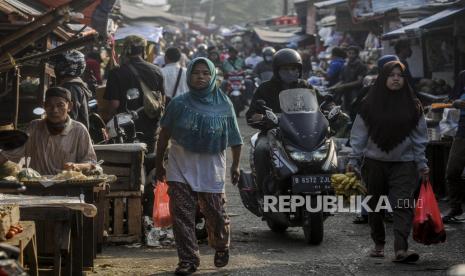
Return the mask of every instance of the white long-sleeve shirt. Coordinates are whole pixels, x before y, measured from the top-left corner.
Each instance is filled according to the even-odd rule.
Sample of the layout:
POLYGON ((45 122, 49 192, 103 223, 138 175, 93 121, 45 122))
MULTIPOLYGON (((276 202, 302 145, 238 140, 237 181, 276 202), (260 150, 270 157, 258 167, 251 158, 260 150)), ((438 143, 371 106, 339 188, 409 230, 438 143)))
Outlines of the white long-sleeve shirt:
POLYGON ((349 156, 349 163, 354 166, 359 166, 362 157, 366 157, 380 161, 395 162, 415 161, 418 169, 423 169, 427 167, 427 160, 425 156, 425 152, 428 141, 427 132, 427 124, 424 116, 420 117, 417 127, 411 131, 410 135, 400 144, 390 151, 386 152, 382 151, 371 139, 368 134, 368 129, 363 119, 360 115, 357 115, 352 128, 350 139, 350 143, 352 148, 352 152, 349 156))
MULTIPOLYGON (((181 67, 178 63, 172 63, 164 65, 166 66, 161 69, 164 80, 165 95, 171 98, 173 97, 174 87, 175 86, 179 71, 181 67)), ((181 78, 178 85, 177 90, 176 96, 180 95, 189 91, 187 84, 186 73, 186 68, 182 68, 181 78)))

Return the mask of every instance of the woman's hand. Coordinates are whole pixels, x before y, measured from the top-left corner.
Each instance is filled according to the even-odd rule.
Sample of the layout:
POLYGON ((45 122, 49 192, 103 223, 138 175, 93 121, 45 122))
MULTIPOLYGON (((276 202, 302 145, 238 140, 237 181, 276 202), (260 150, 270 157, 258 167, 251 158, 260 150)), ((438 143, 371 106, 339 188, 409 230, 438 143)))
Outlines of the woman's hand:
POLYGON ((239 182, 240 172, 239 167, 237 166, 232 166, 230 170, 231 172, 231 181, 233 185, 235 185, 239 182))
POLYGON ((166 180, 166 170, 163 164, 159 164, 161 165, 156 166, 156 171, 155 176, 158 181, 162 181, 162 182, 166 180))
POLYGON ((242 145, 231 146, 232 154, 232 159, 233 159, 230 171, 231 171, 231 181, 233 185, 236 185, 239 181, 240 172, 239 167, 241 152, 242 145))
POLYGON ((430 171, 428 167, 426 167, 421 169, 420 169, 419 173, 422 181, 427 181, 429 179, 429 175, 430 171))

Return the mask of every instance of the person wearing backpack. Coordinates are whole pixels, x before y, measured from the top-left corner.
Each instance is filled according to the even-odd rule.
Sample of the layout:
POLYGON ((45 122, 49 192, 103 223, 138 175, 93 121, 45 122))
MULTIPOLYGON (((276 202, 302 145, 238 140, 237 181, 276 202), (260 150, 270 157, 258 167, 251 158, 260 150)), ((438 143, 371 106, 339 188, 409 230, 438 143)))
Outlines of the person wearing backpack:
POLYGON ((123 50, 120 58, 121 62, 120 67, 115 68, 109 72, 105 94, 103 98, 108 101, 106 112, 103 113, 105 121, 111 119, 115 114, 123 112, 140 110, 142 107, 143 111, 138 112, 139 117, 135 122, 136 131, 143 133, 140 141, 147 144, 148 153, 153 153, 155 148, 157 128, 159 120, 162 114, 158 106, 150 106, 149 101, 157 103, 159 96, 151 99, 147 93, 156 93, 163 96, 162 103, 162 110, 164 107, 164 95, 165 93, 163 75, 159 67, 144 60, 146 46, 147 42, 144 38, 134 35, 126 37, 123 46, 123 50), (136 94, 138 90, 139 96, 129 100, 127 94, 136 94))

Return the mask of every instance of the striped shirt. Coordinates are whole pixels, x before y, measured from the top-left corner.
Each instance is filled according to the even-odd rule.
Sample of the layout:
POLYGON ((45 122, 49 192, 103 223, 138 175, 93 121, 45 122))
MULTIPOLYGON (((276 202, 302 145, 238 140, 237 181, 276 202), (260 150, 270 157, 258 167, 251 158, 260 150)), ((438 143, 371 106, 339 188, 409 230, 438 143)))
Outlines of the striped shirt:
POLYGON ((54 175, 59 173, 63 170, 65 163, 69 162, 78 163, 96 163, 96 155, 92 145, 90 136, 84 125, 69 118, 63 131, 57 135, 52 135, 48 130, 45 119, 34 120, 30 124, 27 131, 29 138, 25 145, 19 148, 9 151, 2 151, 1 154, 6 158, 17 163, 21 157, 31 157, 30 167, 38 172, 42 175, 54 175))

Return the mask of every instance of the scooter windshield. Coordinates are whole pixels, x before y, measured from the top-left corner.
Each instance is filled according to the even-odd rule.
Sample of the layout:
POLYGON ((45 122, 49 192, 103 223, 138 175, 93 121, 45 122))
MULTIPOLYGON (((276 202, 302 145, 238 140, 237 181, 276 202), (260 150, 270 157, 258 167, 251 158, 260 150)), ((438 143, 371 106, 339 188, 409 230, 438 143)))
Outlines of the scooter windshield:
POLYGON ((284 140, 285 144, 289 144, 294 147, 303 151, 312 151, 316 149, 320 146, 327 136, 329 123, 319 109, 317 98, 315 92, 309 89, 303 89, 299 88, 282 91, 279 96, 282 113, 280 119, 279 124, 284 140))
POLYGON ((290 114, 305 113, 316 113, 319 109, 316 95, 313 90, 308 89, 304 89, 298 88, 296 89, 291 89, 282 91, 279 95, 280 105, 282 112, 290 114))

